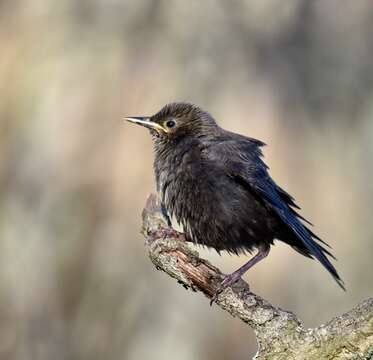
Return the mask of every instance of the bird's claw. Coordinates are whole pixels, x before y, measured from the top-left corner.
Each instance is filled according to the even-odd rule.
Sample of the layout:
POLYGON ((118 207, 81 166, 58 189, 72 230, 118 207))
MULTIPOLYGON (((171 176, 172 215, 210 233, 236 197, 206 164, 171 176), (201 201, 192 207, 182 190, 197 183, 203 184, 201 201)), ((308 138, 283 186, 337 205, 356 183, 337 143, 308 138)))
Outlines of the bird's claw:
POLYGON ((167 228, 163 230, 164 232, 164 238, 169 237, 173 237, 179 240, 185 241, 185 237, 184 233, 182 233, 178 231, 171 228, 167 228))
POLYGON ((213 303, 216 302, 219 296, 226 288, 231 286, 239 280, 240 280, 241 277, 234 273, 233 274, 227 275, 220 284, 214 295, 212 297, 210 301, 210 305, 211 307, 213 303))
POLYGON ((164 240, 168 237, 173 237, 179 240, 185 240, 185 235, 182 233, 175 230, 171 228, 161 228, 163 229, 156 230, 153 235, 156 238, 161 238, 164 240))
POLYGON ((212 306, 214 302, 216 302, 218 298, 218 296, 225 290, 219 286, 219 287, 211 298, 210 302, 210 306, 212 306))

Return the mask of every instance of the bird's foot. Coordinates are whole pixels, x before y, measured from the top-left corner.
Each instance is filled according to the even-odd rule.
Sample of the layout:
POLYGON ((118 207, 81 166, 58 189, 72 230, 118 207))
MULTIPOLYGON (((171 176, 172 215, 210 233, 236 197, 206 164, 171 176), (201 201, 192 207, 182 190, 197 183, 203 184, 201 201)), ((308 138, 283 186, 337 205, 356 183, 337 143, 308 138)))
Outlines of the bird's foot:
POLYGON ((219 286, 215 293, 212 297, 210 303, 210 307, 216 301, 218 297, 226 288, 231 286, 241 279, 241 273, 239 272, 232 272, 234 273, 225 276, 225 277, 219 286))
POLYGON ((168 237, 172 237, 182 241, 185 241, 185 235, 182 233, 178 231, 171 228, 163 228, 156 231, 152 234, 154 237, 155 238, 160 238, 164 239, 168 237))

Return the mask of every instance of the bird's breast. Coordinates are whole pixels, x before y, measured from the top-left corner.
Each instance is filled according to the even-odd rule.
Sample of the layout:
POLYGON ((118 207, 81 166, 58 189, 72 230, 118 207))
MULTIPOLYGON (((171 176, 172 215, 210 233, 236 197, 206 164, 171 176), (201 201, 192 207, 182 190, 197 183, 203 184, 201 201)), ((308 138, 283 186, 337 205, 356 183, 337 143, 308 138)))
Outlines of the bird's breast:
POLYGON ((174 216, 183 227, 186 235, 191 241, 221 250, 227 250, 232 252, 249 251, 264 239, 271 241, 273 237, 269 233, 267 210, 245 189, 230 178, 218 164, 183 156, 178 162, 171 159, 167 162, 157 163, 157 188, 170 217, 174 216))

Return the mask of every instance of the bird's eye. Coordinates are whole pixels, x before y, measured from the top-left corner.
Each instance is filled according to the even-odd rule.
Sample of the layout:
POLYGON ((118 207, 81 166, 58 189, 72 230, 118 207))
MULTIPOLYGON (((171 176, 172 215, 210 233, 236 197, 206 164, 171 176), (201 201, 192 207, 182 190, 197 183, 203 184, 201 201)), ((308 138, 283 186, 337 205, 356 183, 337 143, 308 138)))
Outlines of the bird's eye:
POLYGON ((166 123, 166 127, 169 128, 173 128, 176 124, 177 123, 173 120, 168 120, 166 123))

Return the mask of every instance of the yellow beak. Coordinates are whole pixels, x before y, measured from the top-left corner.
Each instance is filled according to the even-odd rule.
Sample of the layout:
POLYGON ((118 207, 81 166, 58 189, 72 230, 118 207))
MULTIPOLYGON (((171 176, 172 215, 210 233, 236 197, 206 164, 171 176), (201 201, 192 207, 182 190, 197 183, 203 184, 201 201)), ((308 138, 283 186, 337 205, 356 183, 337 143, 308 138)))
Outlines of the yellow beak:
POLYGON ((165 129, 159 124, 155 122, 150 121, 150 118, 148 117, 134 117, 130 116, 132 117, 125 117, 124 119, 132 123, 143 126, 150 129, 153 129, 159 132, 160 131, 165 132, 165 129))

